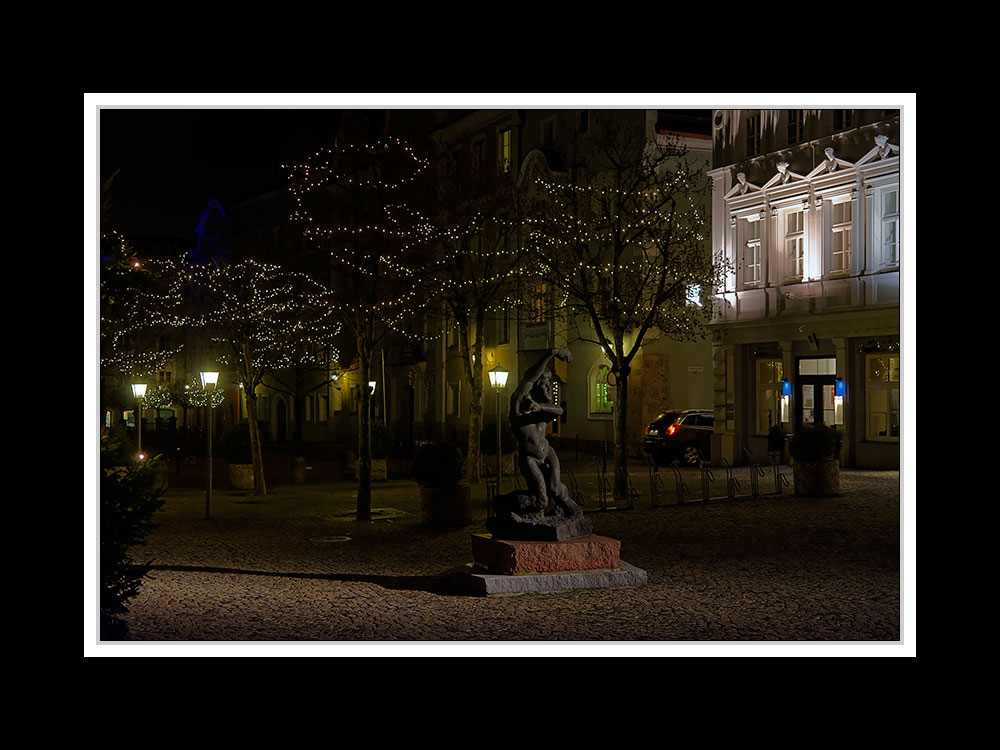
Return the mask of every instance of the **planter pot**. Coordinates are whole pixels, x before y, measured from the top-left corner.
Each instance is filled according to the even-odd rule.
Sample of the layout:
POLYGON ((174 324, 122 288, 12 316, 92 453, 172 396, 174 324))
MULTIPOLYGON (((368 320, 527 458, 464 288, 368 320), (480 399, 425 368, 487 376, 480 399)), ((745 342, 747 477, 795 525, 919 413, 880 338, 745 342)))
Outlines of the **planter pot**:
POLYGON ((794 494, 800 496, 812 496, 819 497, 840 495, 839 478, 839 461, 835 459, 817 461, 797 461, 793 462, 794 482, 794 494))
POLYGON ((424 523, 431 526, 466 526, 472 524, 471 503, 471 489, 469 485, 460 484, 455 486, 441 487, 420 487, 422 519, 424 523))
POLYGON ((246 490, 250 490, 254 489, 253 464, 231 464, 229 466, 229 474, 230 484, 233 489, 246 490))
MULTIPOLYGON (((387 479, 387 459, 381 458, 373 458, 371 468, 371 480, 383 480, 387 479)), ((356 460, 355 465, 355 478, 356 480, 360 478, 360 465, 356 460)))

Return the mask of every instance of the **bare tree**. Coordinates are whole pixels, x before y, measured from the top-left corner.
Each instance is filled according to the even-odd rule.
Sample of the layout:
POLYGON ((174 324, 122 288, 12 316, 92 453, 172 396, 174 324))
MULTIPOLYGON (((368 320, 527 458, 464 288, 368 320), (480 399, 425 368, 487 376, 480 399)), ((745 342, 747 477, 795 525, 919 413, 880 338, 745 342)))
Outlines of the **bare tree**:
POLYGON ((566 147, 568 169, 564 175, 539 178, 535 186, 544 196, 544 206, 531 221, 531 243, 537 259, 537 272, 558 294, 555 304, 574 319, 584 321, 579 337, 603 347, 617 384, 614 412, 615 499, 622 500, 627 496, 627 424, 630 366, 643 345, 662 335, 679 341, 707 336, 708 312, 700 294, 710 292, 717 276, 707 241, 705 192, 711 188, 703 173, 691 164, 686 148, 676 138, 653 139, 640 127, 610 115, 599 118, 586 136, 576 135, 566 147))

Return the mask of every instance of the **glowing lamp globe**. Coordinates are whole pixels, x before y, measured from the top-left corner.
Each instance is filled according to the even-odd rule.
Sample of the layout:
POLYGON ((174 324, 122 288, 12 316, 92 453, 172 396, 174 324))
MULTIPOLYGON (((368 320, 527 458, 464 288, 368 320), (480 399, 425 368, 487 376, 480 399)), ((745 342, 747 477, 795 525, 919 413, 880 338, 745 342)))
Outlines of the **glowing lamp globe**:
POLYGON ((200 375, 202 387, 207 389, 209 388, 213 389, 217 386, 219 377, 219 372, 215 371, 201 371, 200 375))
POLYGON ((509 371, 499 365, 489 370, 488 374, 491 386, 498 390, 502 390, 505 386, 509 375, 509 371))

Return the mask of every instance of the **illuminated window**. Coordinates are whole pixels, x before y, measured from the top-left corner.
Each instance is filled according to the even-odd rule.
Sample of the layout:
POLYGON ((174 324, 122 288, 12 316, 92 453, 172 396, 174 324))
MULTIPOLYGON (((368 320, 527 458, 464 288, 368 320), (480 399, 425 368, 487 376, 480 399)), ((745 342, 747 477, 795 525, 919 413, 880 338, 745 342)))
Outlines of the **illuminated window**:
POLYGON ((686 301, 688 305, 693 306, 702 307, 700 285, 695 284, 691 284, 686 287, 686 301))
POLYGON ((881 265, 886 266, 896 265, 899 261, 899 191, 897 187, 881 189, 879 202, 880 214, 880 235, 881 265))
POLYGON ((852 247, 853 205, 851 200, 832 204, 832 234, 831 257, 831 272, 842 272, 850 270, 852 247))
POLYGON ((613 407, 613 397, 611 389, 608 383, 610 368, 608 364, 598 364, 593 367, 588 380, 589 402, 589 411, 591 415, 611 415, 613 407))
POLYGON ((866 366, 866 387, 867 439, 881 441, 898 442, 900 427, 900 358, 898 354, 874 354, 867 357, 866 366))
POLYGON ((509 173, 512 168, 513 150, 512 135, 512 130, 508 128, 499 133, 498 146, 498 162, 499 168, 502 173, 509 173))
POLYGON ((530 310, 528 320, 529 324, 540 324, 546 322, 548 309, 549 298, 547 284, 542 283, 535 286, 532 290, 529 300, 530 310))
POLYGON ((761 260, 761 247, 760 224, 759 219, 746 222, 746 252, 745 256, 746 266, 744 284, 758 284, 761 280, 762 269, 761 260))
POLYGON ((783 371, 782 359, 756 359, 756 434, 766 434, 771 427, 781 422, 781 398, 783 371))
POLYGON ((803 278, 805 271, 805 255, 803 210, 792 210, 785 213, 785 232, 784 237, 786 264, 786 276, 798 279, 803 278))

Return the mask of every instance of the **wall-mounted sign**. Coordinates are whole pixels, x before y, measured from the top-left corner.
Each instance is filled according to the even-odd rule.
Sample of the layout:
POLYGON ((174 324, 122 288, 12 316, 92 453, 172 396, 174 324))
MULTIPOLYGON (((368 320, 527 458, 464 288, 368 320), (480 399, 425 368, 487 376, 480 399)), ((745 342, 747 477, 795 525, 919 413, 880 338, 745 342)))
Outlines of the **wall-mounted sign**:
POLYGON ((704 370, 704 366, 700 365, 692 365, 687 367, 688 374, 701 374, 704 370))

